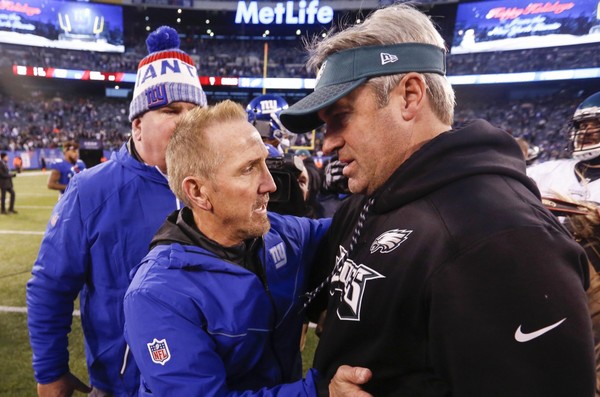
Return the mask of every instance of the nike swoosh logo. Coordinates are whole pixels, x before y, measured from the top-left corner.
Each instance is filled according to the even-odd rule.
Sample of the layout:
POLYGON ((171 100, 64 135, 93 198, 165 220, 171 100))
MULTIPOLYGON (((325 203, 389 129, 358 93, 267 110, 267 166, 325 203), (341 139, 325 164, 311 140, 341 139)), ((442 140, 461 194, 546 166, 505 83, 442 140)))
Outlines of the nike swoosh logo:
POLYGON ((530 333, 523 333, 521 330, 521 326, 519 326, 514 335, 516 341, 521 342, 527 342, 536 338, 544 334, 557 327, 567 319, 565 318, 553 324, 530 333))

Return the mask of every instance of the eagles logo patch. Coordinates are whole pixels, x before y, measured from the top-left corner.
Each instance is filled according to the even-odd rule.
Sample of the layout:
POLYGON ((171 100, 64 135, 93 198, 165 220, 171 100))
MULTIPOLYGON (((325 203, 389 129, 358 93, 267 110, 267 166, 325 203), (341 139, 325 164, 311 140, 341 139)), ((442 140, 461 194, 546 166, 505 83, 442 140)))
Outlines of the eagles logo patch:
POLYGON ((407 240, 408 236, 413 232, 412 230, 400 229, 393 229, 383 233, 374 240, 370 248, 371 255, 372 254, 378 251, 385 254, 391 252, 395 249, 402 243, 407 240))

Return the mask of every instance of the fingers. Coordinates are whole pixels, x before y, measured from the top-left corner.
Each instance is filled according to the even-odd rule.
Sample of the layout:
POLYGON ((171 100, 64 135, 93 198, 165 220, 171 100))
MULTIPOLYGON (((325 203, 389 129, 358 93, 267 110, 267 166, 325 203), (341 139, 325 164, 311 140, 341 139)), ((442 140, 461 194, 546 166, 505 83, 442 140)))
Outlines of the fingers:
POLYGON ((73 378, 77 379, 71 373, 66 373, 56 380, 52 382, 45 384, 38 384, 37 387, 38 397, 69 397, 73 395, 74 388, 73 383, 74 385, 73 378))
POLYGON ((339 377, 340 380, 351 383, 359 385, 365 384, 367 382, 371 379, 372 375, 371 371, 367 368, 361 367, 352 367, 347 365, 343 365, 338 368, 335 377, 339 377))
POLYGON ((370 369, 359 367, 353 367, 346 365, 341 365, 338 369, 334 377, 329 384, 329 389, 330 397, 372 397, 372 395, 362 390, 361 386, 368 382, 372 376, 370 369))

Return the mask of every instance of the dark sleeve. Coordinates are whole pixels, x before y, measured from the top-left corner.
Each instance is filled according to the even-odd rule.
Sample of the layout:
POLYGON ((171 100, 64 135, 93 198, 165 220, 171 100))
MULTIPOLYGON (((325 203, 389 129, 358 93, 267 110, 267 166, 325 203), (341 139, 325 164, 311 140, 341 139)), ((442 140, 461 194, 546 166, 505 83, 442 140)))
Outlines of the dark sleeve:
POLYGON ((564 234, 531 227, 496 234, 461 253, 433 276, 429 285, 429 323, 432 366, 451 382, 454 396, 594 396, 594 381, 595 377, 593 336, 585 289, 589 275, 586 257, 578 245, 564 234))
POLYGON ((0 165, 0 179, 8 179, 12 178, 12 176, 9 172, 8 167, 2 162, 0 165))

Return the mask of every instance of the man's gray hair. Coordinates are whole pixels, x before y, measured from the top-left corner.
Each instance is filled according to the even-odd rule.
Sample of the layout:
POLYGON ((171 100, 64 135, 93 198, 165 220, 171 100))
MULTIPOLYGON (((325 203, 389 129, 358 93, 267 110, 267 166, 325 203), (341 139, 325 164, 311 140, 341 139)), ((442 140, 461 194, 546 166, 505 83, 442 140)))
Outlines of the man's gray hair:
MULTIPOLYGON (((399 4, 380 9, 369 15, 364 22, 332 34, 321 40, 315 40, 308 44, 309 59, 306 66, 311 70, 317 71, 328 56, 334 53, 356 47, 405 43, 421 43, 430 44, 445 49, 445 42, 428 16, 408 4, 399 4)), ((455 97, 454 91, 446 77, 431 73, 423 73, 429 96, 434 114, 444 123, 451 125, 454 117, 455 97)), ((373 89, 377 98, 378 104, 382 107, 388 103, 389 94, 398 84, 404 75, 400 74, 372 78, 367 82, 373 89)))

